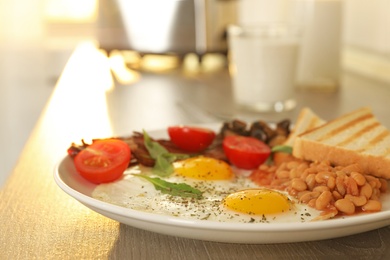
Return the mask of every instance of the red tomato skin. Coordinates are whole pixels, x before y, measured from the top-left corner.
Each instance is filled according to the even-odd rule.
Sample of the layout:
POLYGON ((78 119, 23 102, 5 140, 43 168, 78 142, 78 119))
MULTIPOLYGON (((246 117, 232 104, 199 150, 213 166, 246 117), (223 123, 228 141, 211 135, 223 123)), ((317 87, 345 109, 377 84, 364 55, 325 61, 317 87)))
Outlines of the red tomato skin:
POLYGON ((224 138, 223 143, 223 148, 226 155, 231 164, 232 164, 239 168, 249 170, 257 168, 263 163, 264 163, 271 154, 271 150, 269 146, 256 138, 243 136, 238 136, 232 135, 224 138))
POLYGON ((209 129, 197 127, 185 126, 172 126, 168 128, 168 133, 172 142, 178 147, 186 151, 195 153, 200 152, 204 150, 211 145, 216 136, 215 132, 209 129))
POLYGON ((99 140, 94 142, 84 150, 77 154, 74 160, 75 167, 78 173, 87 180, 93 183, 97 184, 111 182, 121 177, 123 173, 129 165, 131 157, 131 152, 129 147, 124 141, 112 139, 110 140, 99 140))

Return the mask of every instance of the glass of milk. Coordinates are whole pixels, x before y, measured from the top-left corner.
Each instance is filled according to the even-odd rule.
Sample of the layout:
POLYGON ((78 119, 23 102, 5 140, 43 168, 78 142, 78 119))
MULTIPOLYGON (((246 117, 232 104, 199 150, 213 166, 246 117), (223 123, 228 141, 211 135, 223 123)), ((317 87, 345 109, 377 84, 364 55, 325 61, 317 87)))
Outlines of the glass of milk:
POLYGON ((228 29, 229 59, 229 69, 232 79, 234 99, 237 105, 242 108, 255 111, 266 112, 280 112, 290 110, 294 108, 296 104, 294 96, 295 92, 295 82, 296 70, 300 40, 300 34, 298 30, 281 24, 246 26, 231 25, 228 29))
POLYGON ((296 0, 295 10, 297 15, 303 24, 302 27, 304 31, 302 42, 302 47, 300 53, 299 62, 297 66, 297 86, 302 89, 309 90, 315 90, 329 92, 336 91, 340 85, 341 63, 342 29, 344 0, 296 0))

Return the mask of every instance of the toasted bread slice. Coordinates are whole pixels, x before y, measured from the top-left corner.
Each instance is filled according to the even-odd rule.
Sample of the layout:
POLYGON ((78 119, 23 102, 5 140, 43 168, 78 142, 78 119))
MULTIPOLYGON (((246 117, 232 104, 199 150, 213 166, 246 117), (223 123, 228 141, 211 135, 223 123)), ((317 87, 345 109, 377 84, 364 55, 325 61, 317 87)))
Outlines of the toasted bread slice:
POLYGON ((379 122, 374 116, 369 108, 365 107, 340 117, 314 129, 297 136, 293 146, 293 156, 312 161, 322 161, 327 160, 335 165, 346 166, 352 164, 358 164, 364 173, 373 175, 379 177, 390 179, 390 131, 379 122))
POLYGON ((284 145, 286 145, 293 146, 296 136, 303 133, 307 131, 315 128, 324 124, 326 121, 321 118, 317 115, 309 108, 305 107, 300 112, 297 119, 295 124, 289 136, 285 142, 284 141, 284 145))

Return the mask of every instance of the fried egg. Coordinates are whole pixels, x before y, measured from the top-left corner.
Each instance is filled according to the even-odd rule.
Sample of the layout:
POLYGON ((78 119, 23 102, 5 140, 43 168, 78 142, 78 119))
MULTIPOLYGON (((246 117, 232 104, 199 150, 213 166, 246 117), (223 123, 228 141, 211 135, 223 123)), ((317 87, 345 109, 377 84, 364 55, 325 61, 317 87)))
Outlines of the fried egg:
POLYGON ((97 199, 120 206, 146 212, 195 220, 205 220, 223 222, 261 223, 282 222, 298 222, 309 221, 320 215, 320 211, 314 209, 305 204, 301 204, 284 192, 260 187, 244 175, 225 162, 207 157, 195 157, 174 163, 175 174, 165 177, 155 176, 150 168, 141 166, 134 166, 126 171, 123 178, 114 182, 98 185, 93 192, 92 196, 97 199), (168 182, 175 183, 185 183, 203 192, 202 198, 198 199, 169 195, 157 190, 151 182, 135 175, 142 174, 151 177, 158 177, 168 182))
POLYGON ((206 180, 225 180, 230 179, 234 176, 232 169, 229 164, 223 161, 207 157, 199 156, 198 157, 194 157, 187 159, 174 163, 175 172, 180 175, 183 176, 195 179, 206 180))

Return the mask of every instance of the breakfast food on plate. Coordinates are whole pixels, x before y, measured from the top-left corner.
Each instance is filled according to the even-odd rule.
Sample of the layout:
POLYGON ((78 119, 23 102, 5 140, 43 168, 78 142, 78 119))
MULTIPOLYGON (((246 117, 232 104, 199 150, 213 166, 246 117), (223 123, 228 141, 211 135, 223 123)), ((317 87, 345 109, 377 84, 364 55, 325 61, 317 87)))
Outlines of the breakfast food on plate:
POLYGON ((332 218, 338 215, 351 215, 360 212, 373 212, 381 210, 380 194, 387 191, 387 181, 383 179, 364 174, 357 164, 353 164, 346 166, 333 166, 327 161, 313 162, 296 159, 284 163, 277 167, 266 165, 261 166, 251 174, 250 178, 259 185, 285 191, 291 196, 315 209, 323 211, 315 220, 322 220, 332 218))
POLYGON ((249 125, 245 122, 236 119, 230 122, 224 122, 219 134, 219 137, 223 139, 227 136, 233 135, 248 136, 256 138, 272 147, 281 144, 286 141, 286 140, 290 134, 290 125, 291 123, 289 119, 286 119, 276 123, 275 127, 273 127, 269 124, 265 122, 260 120, 254 122, 249 125))
POLYGON ((174 164, 175 172, 167 177, 158 176, 152 172, 151 168, 140 166, 136 166, 128 169, 121 180, 111 183, 102 184, 96 187, 92 194, 94 198, 117 205, 141 211, 163 215, 179 217, 183 219, 216 221, 221 222, 264 223, 297 222, 310 221, 321 214, 321 212, 304 204, 300 203, 286 192, 273 189, 263 189, 245 176, 238 173, 237 169, 233 169, 225 162, 210 158, 202 157, 195 157, 197 162, 185 160, 174 164), (180 185, 184 183, 200 191, 201 195, 175 196, 157 189, 155 185, 139 176, 147 176, 157 181, 162 181, 161 185, 157 184, 161 187, 174 183, 180 185))
MULTIPOLYGON (((325 123, 325 121, 317 115, 309 108, 306 107, 301 110, 295 123, 290 133, 287 137, 282 144, 286 146, 292 147, 294 143, 295 139, 298 135, 321 125, 325 123)), ((294 157, 289 153, 274 151, 272 158, 275 165, 279 165, 286 161, 294 160, 294 157)))
POLYGON ((388 179, 390 178, 390 131, 379 122, 374 116, 369 108, 364 107, 333 120, 317 128, 297 136, 293 146, 293 155, 298 158, 313 161, 328 161, 332 164, 340 166, 345 166, 353 164, 357 164, 365 174, 367 174, 388 179))
POLYGON ((387 180, 390 175, 383 167, 390 169, 383 161, 389 160, 389 132, 374 118, 369 109, 363 108, 327 123, 307 107, 300 112, 294 127, 290 133, 290 120, 284 120, 276 124, 268 124, 259 120, 249 125, 239 119, 224 123, 218 133, 210 129, 188 126, 172 126, 167 128, 169 139, 155 139, 145 132, 134 132, 132 136, 93 140, 93 144, 71 145, 67 152, 74 160, 76 169, 85 179, 98 184, 92 194, 94 198, 117 205, 141 211, 196 220, 208 220, 224 222, 264 223, 277 222, 300 222, 329 219, 339 216, 381 211, 381 194, 387 191, 387 180), (112 178, 108 177, 113 171, 116 175, 112 178), (129 166, 121 173, 125 164, 129 166))
POLYGON ((317 115, 309 108, 305 107, 300 112, 293 128, 290 134, 287 139, 284 143, 286 145, 293 146, 296 137, 300 134, 317 127, 323 125, 326 121, 321 118, 317 115))

